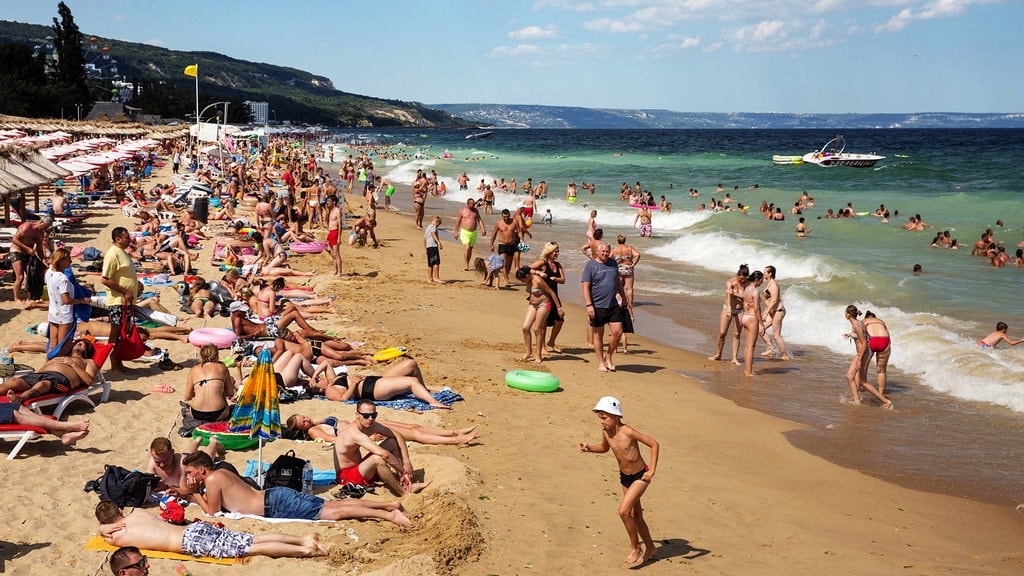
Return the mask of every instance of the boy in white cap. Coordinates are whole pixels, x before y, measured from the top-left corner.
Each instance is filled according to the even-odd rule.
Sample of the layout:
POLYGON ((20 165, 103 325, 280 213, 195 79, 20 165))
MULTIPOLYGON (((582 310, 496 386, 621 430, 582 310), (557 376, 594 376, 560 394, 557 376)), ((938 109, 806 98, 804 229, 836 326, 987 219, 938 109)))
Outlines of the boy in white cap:
POLYGON ((620 482, 623 487, 623 498, 619 506, 618 512, 630 539, 631 551, 625 560, 629 563, 645 562, 655 555, 655 547, 645 520, 640 499, 650 484, 658 463, 659 443, 652 438, 623 423, 620 401, 611 396, 605 396, 599 400, 593 410, 601 421, 602 437, 599 444, 580 443, 580 452, 603 453, 611 450, 618 462, 620 471, 620 482), (640 442, 651 449, 650 465, 645 464, 639 448, 640 442))

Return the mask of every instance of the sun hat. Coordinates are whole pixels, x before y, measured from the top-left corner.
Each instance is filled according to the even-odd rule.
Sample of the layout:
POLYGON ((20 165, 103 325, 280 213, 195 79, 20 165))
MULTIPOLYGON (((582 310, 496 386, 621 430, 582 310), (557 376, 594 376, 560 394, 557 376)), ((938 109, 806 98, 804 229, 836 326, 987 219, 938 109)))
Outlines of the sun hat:
POLYGON ((594 412, 599 411, 622 417, 621 406, 619 400, 611 396, 605 396, 599 400, 593 409, 594 412))
POLYGON ((248 310, 250 307, 243 302, 239 301, 233 301, 229 306, 229 312, 233 313, 241 311, 248 310))

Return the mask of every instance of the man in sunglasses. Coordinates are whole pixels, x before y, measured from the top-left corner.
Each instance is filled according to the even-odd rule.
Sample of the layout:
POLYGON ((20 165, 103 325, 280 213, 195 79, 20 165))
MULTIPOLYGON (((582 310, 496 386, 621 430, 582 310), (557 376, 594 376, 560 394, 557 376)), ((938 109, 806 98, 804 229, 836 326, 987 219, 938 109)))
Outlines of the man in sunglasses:
POLYGON ((356 417, 353 422, 338 432, 335 442, 335 459, 336 481, 339 485, 354 484, 365 487, 372 486, 375 480, 381 480, 389 490, 398 496, 421 492, 430 482, 413 483, 412 479, 414 470, 404 437, 399 433, 377 422, 377 411, 373 401, 364 399, 357 404, 356 417), (377 436, 385 438, 379 445, 370 436, 377 436))
POLYGON ((142 574, 148 574, 148 560, 139 551, 138 547, 150 550, 188 554, 196 557, 239 558, 257 555, 272 557, 304 557, 327 556, 328 550, 315 533, 300 537, 277 533, 268 533, 256 535, 228 530, 200 520, 184 526, 171 524, 144 510, 134 509, 126 517, 118 506, 111 501, 102 501, 96 505, 95 514, 100 523, 100 534, 108 544, 128 547, 126 552, 117 551, 111 556, 110 565, 114 576, 142 574))

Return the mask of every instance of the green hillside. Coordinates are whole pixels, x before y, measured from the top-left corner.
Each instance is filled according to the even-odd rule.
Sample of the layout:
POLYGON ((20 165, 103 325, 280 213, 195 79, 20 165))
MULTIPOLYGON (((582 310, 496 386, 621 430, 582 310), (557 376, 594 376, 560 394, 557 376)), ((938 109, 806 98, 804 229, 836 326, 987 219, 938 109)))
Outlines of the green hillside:
MULTIPOLYGON (((194 91, 194 80, 183 75, 184 67, 198 63, 201 103, 222 100, 268 101, 278 119, 330 126, 357 127, 467 127, 472 125, 440 110, 429 108, 421 104, 356 95, 336 90, 329 79, 296 69, 246 61, 211 52, 193 52, 175 51, 149 45, 93 36, 97 46, 108 47, 110 56, 116 60, 118 72, 126 81, 138 83, 167 82, 191 95, 194 91)), ((42 44, 53 32, 51 27, 0 20, 0 44, 11 42, 32 46, 42 44)), ((88 30, 81 30, 87 41, 90 37, 88 30)))

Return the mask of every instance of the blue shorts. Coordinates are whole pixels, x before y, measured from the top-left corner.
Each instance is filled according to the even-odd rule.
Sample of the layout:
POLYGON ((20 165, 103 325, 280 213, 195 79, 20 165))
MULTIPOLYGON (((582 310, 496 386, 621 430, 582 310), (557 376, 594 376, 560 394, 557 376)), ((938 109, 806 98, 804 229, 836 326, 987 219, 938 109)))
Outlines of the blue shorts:
POLYGON ((14 402, 0 402, 0 424, 15 424, 14 415, 20 408, 21 404, 14 402))
POLYGON ((302 493, 286 487, 276 486, 264 491, 264 516, 268 518, 300 519, 309 520, 318 520, 322 512, 325 502, 322 498, 302 493))

